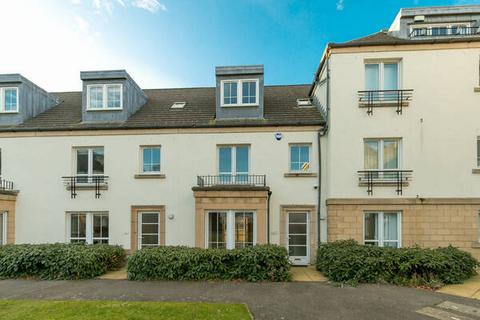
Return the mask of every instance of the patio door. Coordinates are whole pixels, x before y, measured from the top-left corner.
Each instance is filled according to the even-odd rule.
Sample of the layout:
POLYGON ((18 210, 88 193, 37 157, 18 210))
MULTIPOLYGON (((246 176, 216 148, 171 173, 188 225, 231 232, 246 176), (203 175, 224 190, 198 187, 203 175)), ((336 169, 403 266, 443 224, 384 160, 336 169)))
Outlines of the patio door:
POLYGON ((307 212, 288 212, 287 234, 288 236, 288 250, 290 262, 295 265, 305 265, 309 264, 309 216, 307 212))
POLYGON ((142 212, 138 214, 138 237, 139 235, 138 244, 138 250, 146 247, 155 247, 160 245, 160 216, 159 212, 142 212))

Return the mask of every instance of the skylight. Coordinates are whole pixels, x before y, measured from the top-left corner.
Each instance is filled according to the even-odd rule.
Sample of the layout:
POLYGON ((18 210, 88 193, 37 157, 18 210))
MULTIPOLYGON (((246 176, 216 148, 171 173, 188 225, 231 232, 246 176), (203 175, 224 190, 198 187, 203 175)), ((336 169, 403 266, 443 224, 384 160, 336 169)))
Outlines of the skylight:
POLYGON ((185 107, 186 103, 187 102, 174 102, 172 106, 171 105, 171 109, 183 109, 185 107))

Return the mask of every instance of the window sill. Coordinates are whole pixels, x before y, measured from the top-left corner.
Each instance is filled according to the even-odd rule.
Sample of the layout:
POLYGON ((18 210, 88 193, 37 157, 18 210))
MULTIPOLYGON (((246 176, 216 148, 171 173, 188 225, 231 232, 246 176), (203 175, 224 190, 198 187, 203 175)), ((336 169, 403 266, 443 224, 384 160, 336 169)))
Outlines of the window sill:
POLYGON ((140 174, 135 174, 134 178, 137 179, 165 179, 166 177, 166 175, 164 174, 154 174, 142 173, 140 174))
POLYGON ((258 104, 231 104, 227 105, 222 105, 220 106, 226 108, 237 107, 257 107, 260 105, 258 104))
POLYGON ((476 241, 474 242, 472 242, 471 247, 473 248, 480 249, 480 242, 476 241))
POLYGON ((289 172, 284 174, 284 177, 288 178, 289 177, 317 177, 317 173, 311 172, 289 172))
POLYGON ((95 109, 87 108, 86 111, 88 112, 92 111, 96 112, 115 111, 123 111, 123 108, 107 108, 95 109))
POLYGON ((18 111, 1 111, 0 114, 17 114, 20 112, 18 111))
POLYGON ((480 174, 480 168, 475 168, 473 169, 472 170, 472 174, 480 174))

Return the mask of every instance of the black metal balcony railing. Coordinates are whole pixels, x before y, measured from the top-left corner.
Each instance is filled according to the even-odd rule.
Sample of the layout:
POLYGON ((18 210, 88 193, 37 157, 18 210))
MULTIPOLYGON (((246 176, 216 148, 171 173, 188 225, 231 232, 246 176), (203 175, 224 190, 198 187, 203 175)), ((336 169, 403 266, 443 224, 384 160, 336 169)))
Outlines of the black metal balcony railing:
POLYGON ((13 191, 14 189, 14 183, 11 181, 6 180, 0 177, 0 190, 5 191, 13 191))
POLYGON ((397 114, 402 114, 403 107, 407 105, 412 98, 413 94, 413 89, 404 89, 400 90, 370 90, 358 91, 359 102, 361 106, 367 107, 367 114, 372 116, 374 107, 381 107, 387 104, 395 104, 397 114))
POLYGON ((85 175, 79 175, 75 176, 63 176, 62 178, 67 189, 70 190, 71 198, 76 198, 77 194, 77 190, 86 188, 95 190, 95 198, 100 198, 100 190, 108 185, 108 176, 104 175, 93 175, 89 176, 85 175))
POLYGON ((471 36, 479 34, 479 27, 455 26, 450 27, 441 27, 419 28, 414 28, 411 32, 409 36, 412 38, 425 37, 448 37, 467 36, 471 36))
POLYGON ((367 186, 367 195, 373 195, 373 186, 377 185, 392 185, 396 187, 396 193, 401 196, 403 192, 403 187, 407 185, 412 179, 413 170, 363 170, 358 172, 359 184, 367 186))
POLYGON ((197 176, 197 185, 200 187, 207 187, 227 185, 240 185, 251 186, 266 187, 266 175, 258 175, 238 174, 236 175, 222 174, 220 175, 211 175, 197 176))

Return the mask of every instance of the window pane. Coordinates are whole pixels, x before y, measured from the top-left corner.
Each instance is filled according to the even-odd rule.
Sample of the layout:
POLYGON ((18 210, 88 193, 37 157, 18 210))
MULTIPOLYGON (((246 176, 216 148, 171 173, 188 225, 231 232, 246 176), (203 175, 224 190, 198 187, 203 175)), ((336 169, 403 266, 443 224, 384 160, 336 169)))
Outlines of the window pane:
POLYGON ((242 248, 246 246, 253 245, 254 227, 254 221, 252 212, 235 212, 235 248, 242 248))
POLYGON ((142 247, 151 246, 157 246, 159 245, 159 241, 158 234, 156 235, 142 235, 142 247))
POLYGON ((107 86, 107 107, 110 108, 121 108, 121 86, 117 85, 119 86, 107 86))
POLYGON ((106 214, 94 214, 93 217, 93 237, 96 238, 108 238, 109 234, 109 228, 108 215, 106 214))
POLYGON ((93 86, 89 87, 89 107, 93 109, 99 109, 103 108, 103 87, 101 86, 93 86))
POLYGON ((220 147, 219 150, 219 169, 220 173, 231 173, 232 171, 232 148, 230 147, 220 147))
POLYGON ((224 104, 237 104, 237 83, 235 82, 227 82, 223 84, 224 86, 224 104))
POLYGON ((226 212, 209 212, 209 227, 208 248, 226 248, 227 238, 227 216, 226 212))
POLYGON ((290 153, 290 169, 293 171, 298 171, 301 169, 300 158, 300 147, 298 146, 291 146, 290 153))
POLYGON ((398 64, 396 63, 385 63, 384 66, 384 90, 398 90, 398 64))
POLYGON ((365 141, 364 144, 364 165, 365 169, 379 169, 378 156, 378 141, 365 141))
POLYGON ((78 149, 76 150, 77 156, 77 168, 76 173, 79 174, 88 174, 88 149, 78 149))
POLYGON ((160 149, 159 147, 155 147, 153 148, 144 148, 143 151, 143 172, 160 172, 160 149))
POLYGON ((4 93, 5 95, 5 111, 16 111, 17 109, 17 89, 5 89, 4 93))
POLYGON ((248 82, 243 82, 242 85, 242 103, 249 104, 256 103, 256 82, 252 81, 248 82))
POLYGON ((398 169, 398 141, 386 140, 385 140, 383 144, 384 145, 383 156, 383 168, 386 169, 398 169))
POLYGON ((307 247, 305 246, 289 246, 289 254, 290 256, 294 256, 299 257, 308 255, 307 254, 307 247))
POLYGON ((142 233, 145 234, 155 234, 159 232, 159 226, 157 223, 153 224, 147 224, 143 223, 141 227, 142 229, 142 233))
POLYGON ((386 240, 394 240, 398 241, 398 214, 396 213, 384 213, 384 235, 383 239, 386 240))
POLYGON ((307 232, 307 226, 305 223, 301 224, 291 224, 290 222, 289 227, 289 233, 292 234, 306 234, 307 232))
POLYGON ((249 147, 247 146, 240 146, 236 147, 236 173, 248 173, 249 169, 248 160, 249 147))
POLYGON ((102 148, 97 148, 93 149, 93 161, 92 166, 93 164, 93 171, 92 169, 93 174, 103 174, 104 172, 104 149, 102 148))
POLYGON ((289 216, 289 223, 306 223, 307 221, 307 215, 304 213, 290 213, 289 216))
POLYGON ((369 240, 379 240, 378 237, 378 213, 366 213, 365 216, 365 233, 364 231, 365 237, 364 239, 366 243, 369 240))
POLYGON ((142 223, 158 223, 158 213, 142 213, 142 223))
POLYGON ((379 90, 379 65, 377 64, 365 64, 365 90, 379 90))
POLYGON ((73 238, 81 238, 85 239, 86 237, 86 214, 71 214, 70 217, 70 237, 73 238))

